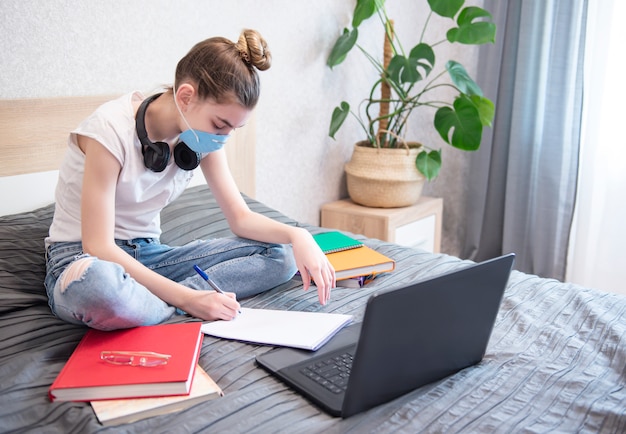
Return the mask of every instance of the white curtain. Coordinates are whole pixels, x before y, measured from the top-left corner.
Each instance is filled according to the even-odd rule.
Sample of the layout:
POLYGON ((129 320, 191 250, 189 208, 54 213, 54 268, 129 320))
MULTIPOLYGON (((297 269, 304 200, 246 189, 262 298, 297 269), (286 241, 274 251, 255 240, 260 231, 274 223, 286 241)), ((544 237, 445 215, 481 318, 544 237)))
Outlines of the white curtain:
POLYGON ((626 70, 624 47, 626 43, 626 27, 622 20, 626 13, 626 2, 622 0, 589 0, 586 38, 582 136, 577 197, 574 219, 571 232, 566 277, 566 281, 609 291, 626 293, 626 135, 624 131, 626 124, 626 88, 623 76, 626 70))

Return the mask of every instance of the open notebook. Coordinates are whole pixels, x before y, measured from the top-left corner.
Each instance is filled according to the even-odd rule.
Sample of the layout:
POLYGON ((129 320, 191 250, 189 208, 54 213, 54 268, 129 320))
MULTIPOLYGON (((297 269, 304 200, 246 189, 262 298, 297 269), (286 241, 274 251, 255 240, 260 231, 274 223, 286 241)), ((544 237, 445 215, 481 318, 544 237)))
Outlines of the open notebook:
POLYGON ((215 321, 202 324, 201 331, 206 334, 217 337, 236 340, 270 345, 291 347, 309 350, 317 350, 343 327, 351 322, 352 316, 348 315, 314 312, 288 311, 242 308, 241 313, 231 321, 215 321))

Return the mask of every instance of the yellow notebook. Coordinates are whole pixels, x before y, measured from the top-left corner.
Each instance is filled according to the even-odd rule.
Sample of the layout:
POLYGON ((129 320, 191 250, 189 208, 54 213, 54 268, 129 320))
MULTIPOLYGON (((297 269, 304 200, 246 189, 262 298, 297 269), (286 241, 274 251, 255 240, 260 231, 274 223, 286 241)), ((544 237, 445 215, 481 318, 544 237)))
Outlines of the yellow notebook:
POLYGON ((189 395, 122 399, 90 401, 98 419, 102 425, 109 426, 132 422, 150 417, 182 410, 201 402, 223 396, 222 390, 206 372, 197 364, 189 395))
POLYGON ((334 267, 337 279, 344 279, 361 276, 366 276, 391 271, 395 269, 395 261, 392 259, 366 246, 360 247, 334 253, 330 253, 326 255, 329 260, 334 267))

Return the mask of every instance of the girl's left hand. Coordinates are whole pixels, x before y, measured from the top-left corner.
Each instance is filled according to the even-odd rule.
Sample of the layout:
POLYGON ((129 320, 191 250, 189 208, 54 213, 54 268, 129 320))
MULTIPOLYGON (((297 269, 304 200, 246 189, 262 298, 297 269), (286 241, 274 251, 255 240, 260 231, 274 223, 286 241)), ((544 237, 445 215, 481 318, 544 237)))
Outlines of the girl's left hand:
POLYGON ((322 305, 326 304, 330 298, 331 289, 336 285, 335 271, 325 255, 319 247, 309 232, 303 229, 299 229, 299 233, 292 241, 292 245, 297 267, 303 280, 304 290, 309 290, 311 278, 317 287, 319 300, 322 305))

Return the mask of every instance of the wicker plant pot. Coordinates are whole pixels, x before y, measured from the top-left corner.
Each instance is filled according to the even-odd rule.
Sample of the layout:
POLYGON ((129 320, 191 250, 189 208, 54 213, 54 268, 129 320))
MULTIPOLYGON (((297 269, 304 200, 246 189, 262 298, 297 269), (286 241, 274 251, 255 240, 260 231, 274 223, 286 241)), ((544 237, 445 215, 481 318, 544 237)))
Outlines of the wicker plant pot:
POLYGON ((416 203, 421 194, 425 179, 423 175, 416 170, 415 161, 417 156, 422 150, 421 146, 404 149, 376 148, 361 146, 357 143, 350 161, 345 165, 348 192, 351 199, 358 204, 370 207, 388 208, 409 206, 416 203))

